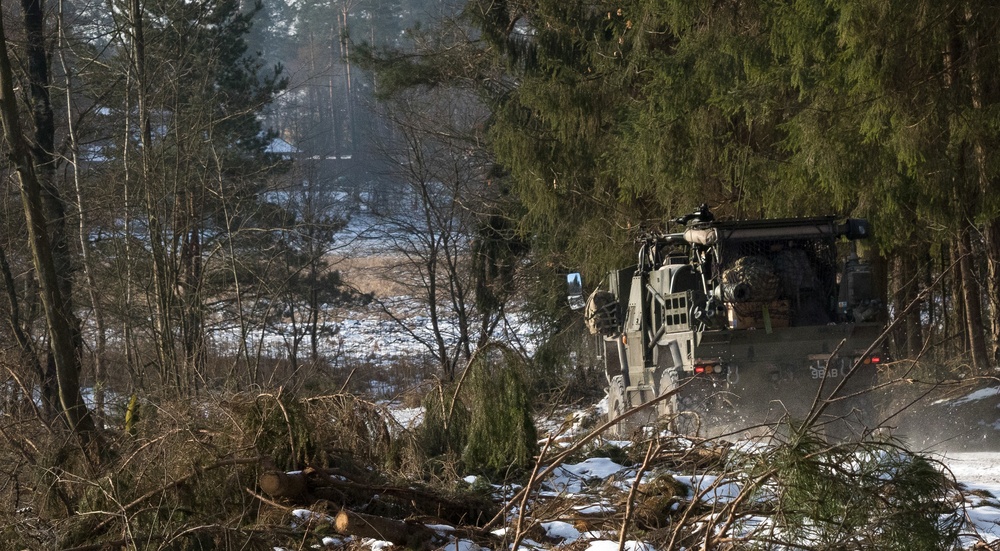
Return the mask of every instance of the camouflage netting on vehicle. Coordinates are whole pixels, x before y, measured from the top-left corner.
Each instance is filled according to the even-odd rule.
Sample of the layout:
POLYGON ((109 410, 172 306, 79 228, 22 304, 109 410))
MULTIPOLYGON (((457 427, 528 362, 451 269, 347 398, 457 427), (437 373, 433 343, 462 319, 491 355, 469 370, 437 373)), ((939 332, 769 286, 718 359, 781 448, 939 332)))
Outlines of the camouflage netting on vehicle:
POLYGON ((827 321, 827 314, 820 312, 827 308, 827 298, 833 292, 836 272, 836 252, 833 244, 817 240, 781 241, 759 241, 730 244, 719 266, 725 299, 739 315, 748 315, 753 311, 759 310, 761 302, 788 300, 802 322, 816 323, 827 321))
POLYGON ((588 298, 585 311, 585 323, 591 334, 599 334, 605 336, 614 335, 619 329, 617 311, 618 305, 614 294, 608 291, 599 289, 594 291, 588 298))
POLYGON ((743 284, 748 290, 742 298, 746 301, 769 301, 777 299, 780 288, 780 281, 771 261, 762 256, 746 256, 740 258, 728 269, 723 272, 722 278, 724 284, 731 285, 743 284))

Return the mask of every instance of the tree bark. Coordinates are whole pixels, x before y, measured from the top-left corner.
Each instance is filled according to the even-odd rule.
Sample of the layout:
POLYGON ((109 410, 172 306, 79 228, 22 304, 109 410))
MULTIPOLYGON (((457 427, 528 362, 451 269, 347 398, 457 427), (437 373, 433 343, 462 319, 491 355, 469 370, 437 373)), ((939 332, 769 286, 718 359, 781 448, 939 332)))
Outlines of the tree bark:
POLYGON ((73 114, 74 97, 73 76, 65 55, 65 50, 68 46, 65 33, 64 4, 59 0, 59 26, 59 58, 64 78, 65 91, 67 131, 70 151, 70 166, 75 193, 78 222, 78 237, 83 270, 87 285, 87 291, 94 318, 96 337, 96 347, 93 357, 94 395, 94 412, 98 419, 104 418, 107 331, 105 322, 104 309, 99 297, 97 280, 94 271, 94 266, 90 256, 90 247, 87 236, 89 226, 86 220, 82 188, 80 181, 78 156, 79 146, 73 114))
POLYGON ((993 366, 1000 365, 1000 220, 991 220, 985 224, 985 245, 987 261, 987 294, 989 298, 990 312, 990 344, 989 357, 993 366))
POLYGON ((280 471, 265 471, 258 477, 258 484, 263 492, 273 497, 286 499, 294 503, 306 505, 320 500, 339 503, 343 506, 368 503, 377 495, 384 500, 392 500, 401 508, 417 515, 430 515, 454 524, 475 524, 496 513, 496 509, 491 501, 440 495, 431 491, 418 488, 367 484, 345 480, 343 475, 330 470, 307 468, 302 471, 289 473, 280 471))
MULTIPOLYGON (((29 103, 34 130, 28 148, 34 164, 37 179, 42 191, 41 198, 47 225, 61 298, 68 303, 63 310, 73 315, 72 298, 72 268, 66 235, 66 209, 59 190, 54 183, 54 118, 49 95, 49 68, 44 43, 44 14, 39 0, 21 0, 22 17, 26 38, 26 51, 29 103)), ((53 401, 58 394, 58 387, 55 361, 50 350, 41 381, 41 393, 53 401)), ((74 315, 71 320, 74 341, 79 341, 79 324, 74 315)), ((82 344, 74 342, 78 351, 82 349, 82 344)))
MULTIPOLYGON (((33 263, 38 277, 40 295, 50 339, 50 348, 57 379, 60 406, 72 430, 86 442, 93 436, 95 426, 81 395, 79 383, 79 359, 73 325, 74 315, 69 309, 68 297, 63 297, 54 249, 50 237, 42 195, 43 190, 19 118, 9 55, 5 46, 0 48, 0 113, 4 135, 10 147, 10 158, 16 170, 30 243, 33 263)), ((7 44, 2 16, 0 16, 0 44, 7 44)))
MULTIPOLYGON (((22 326, 19 301, 16 291, 15 280, 4 250, 0 247, 0 271, 4 282, 5 292, 8 302, 8 323, 20 350, 20 358, 23 366, 31 369, 38 376, 40 381, 45 378, 45 373, 34 349, 34 345, 22 326)), ((43 415, 48 419, 53 418, 58 410, 58 395, 41 392, 43 415)))
MULTIPOLYGON (((962 273, 960 265, 956 264, 955 268, 952 272, 950 280, 950 292, 949 297, 951 308, 948 314, 950 331, 949 338, 954 333, 954 339, 948 341, 954 342, 953 351, 960 355, 967 355, 970 348, 969 344, 968 331, 965 321, 966 317, 965 306, 962 284, 962 273)), ((950 260, 957 260, 959 254, 959 247, 955 245, 950 260)))
MULTIPOLYGON (((897 253, 892 260, 892 310, 897 316, 904 311, 906 306, 905 287, 906 275, 904 267, 904 257, 905 253, 897 253)), ((892 333, 893 355, 899 358, 905 357, 908 353, 906 348, 907 334, 907 325, 904 323, 898 323, 892 333)))
POLYGON ((919 283, 921 276, 920 264, 915 251, 910 251, 905 258, 904 264, 907 275, 904 287, 905 303, 904 307, 909 308, 906 321, 906 352, 908 357, 915 358, 919 355, 923 348, 924 340, 924 335, 921 318, 922 312, 922 304, 915 304, 910 308, 911 304, 919 301, 920 294, 919 283))
MULTIPOLYGON (((172 278, 168 269, 163 227, 159 214, 158 196, 152 188, 151 176, 152 168, 152 132, 147 93, 148 85, 146 71, 143 6, 140 0, 131 0, 129 4, 132 39, 131 51, 137 98, 136 109, 138 113, 141 146, 140 151, 141 182, 142 182, 152 266, 154 313, 153 329, 155 336, 161 383, 169 385, 172 373, 176 375, 177 366, 171 310, 174 303, 173 290, 169 282, 172 278)), ((132 136, 127 134, 125 144, 130 143, 132 136)))
POLYGON ((286 498, 293 500, 297 500, 304 499, 308 494, 306 474, 303 470, 295 473, 288 473, 280 471, 269 471, 263 473, 259 476, 258 483, 262 491, 273 497, 286 498))
MULTIPOLYGON (((997 365, 1000 358, 1000 294, 1000 221, 994 218, 985 223, 983 229, 987 273, 986 284, 988 298, 990 347, 987 358, 991 365, 997 365)), ((973 109, 980 112, 986 103, 994 99, 988 87, 983 85, 982 72, 980 65, 980 40, 978 28, 969 24, 967 37, 969 57, 969 87, 973 109)), ((987 148, 983 137, 974 135, 972 139, 977 176, 978 192, 984 202, 996 193, 995 178, 990 178, 987 148)), ((965 7, 965 20, 968 24, 973 18, 972 11, 968 3, 965 7)))
POLYGON ((971 228, 966 228, 959 236, 958 243, 960 283, 965 310, 965 322, 969 343, 969 352, 971 363, 976 370, 986 369, 988 364, 981 303, 982 297, 979 283, 972 259, 971 228))

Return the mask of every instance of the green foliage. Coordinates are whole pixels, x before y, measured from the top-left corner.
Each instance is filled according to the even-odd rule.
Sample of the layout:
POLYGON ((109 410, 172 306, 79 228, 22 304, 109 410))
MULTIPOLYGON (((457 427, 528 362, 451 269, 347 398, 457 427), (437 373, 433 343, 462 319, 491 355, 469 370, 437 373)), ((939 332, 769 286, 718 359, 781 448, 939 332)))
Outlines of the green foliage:
POLYGON ((290 395, 261 395, 253 401, 252 407, 246 408, 241 426, 247 427, 249 434, 253 435, 253 446, 260 454, 270 457, 278 468, 287 470, 300 469, 316 461, 317 445, 314 439, 314 427, 306 413, 305 405, 290 395))
POLYGON ((460 400, 453 402, 453 388, 439 386, 429 392, 423 401, 424 416, 423 421, 416 429, 417 444, 424 454, 429 457, 436 457, 450 454, 456 456, 460 454, 468 439, 468 429, 470 413, 466 405, 460 400))
POLYGON ((1000 163, 981 152, 999 141, 995 55, 997 10, 980 10, 972 17, 950 3, 852 1, 837 3, 814 1, 762 4, 632 0, 610 4, 545 0, 528 4, 469 1, 465 20, 481 32, 482 43, 463 42, 457 34, 447 34, 410 56, 383 52, 380 74, 424 75, 409 83, 396 78, 397 86, 451 85, 474 87, 492 110, 489 147, 511 176, 513 192, 522 205, 518 227, 531 236, 534 255, 596 273, 620 262, 630 239, 629 230, 648 223, 657 224, 702 202, 709 202, 721 216, 800 215, 838 213, 867 216, 875 222, 884 251, 916 238, 948 238, 913 234, 914 218, 947 228, 994 219, 1000 210, 994 189, 1000 163))
POLYGON ((809 541, 815 548, 831 549, 939 550, 951 548, 956 542, 962 519, 954 510, 954 485, 942 471, 943 467, 894 443, 867 441, 833 446, 809 431, 797 430, 789 440, 768 450, 751 455, 746 479, 756 482, 754 498, 771 502, 775 508, 773 532, 764 537, 794 543, 809 541))
POLYGON ((471 364, 467 390, 464 394, 470 413, 467 443, 462 454, 463 463, 469 471, 499 476, 522 473, 532 465, 537 448, 537 434, 531 414, 531 401, 528 391, 527 375, 524 362, 518 354, 506 347, 491 346, 479 351, 471 364))
POLYGON ((473 266, 475 277, 475 297, 477 309, 481 312, 499 312, 508 301, 516 288, 515 276, 518 266, 529 251, 529 244, 516 232, 511 219, 497 213, 482 217, 478 224, 472 244, 473 266))
POLYGON ((581 321, 577 312, 565 310, 562 318, 551 322, 547 327, 550 331, 544 341, 539 344, 531 360, 531 387, 534 394, 540 396, 552 396, 558 393, 561 400, 597 400, 601 398, 607 383, 602 364, 597 358, 596 342, 589 333, 580 329, 581 321))

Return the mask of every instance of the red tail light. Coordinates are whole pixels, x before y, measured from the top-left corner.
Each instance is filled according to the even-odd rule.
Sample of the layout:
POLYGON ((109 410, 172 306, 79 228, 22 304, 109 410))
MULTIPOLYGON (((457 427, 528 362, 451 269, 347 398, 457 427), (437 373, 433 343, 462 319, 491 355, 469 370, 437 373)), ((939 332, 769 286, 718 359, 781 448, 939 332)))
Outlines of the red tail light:
POLYGON ((709 359, 696 359, 692 370, 696 374, 702 374, 723 373, 723 368, 721 363, 719 360, 709 359))

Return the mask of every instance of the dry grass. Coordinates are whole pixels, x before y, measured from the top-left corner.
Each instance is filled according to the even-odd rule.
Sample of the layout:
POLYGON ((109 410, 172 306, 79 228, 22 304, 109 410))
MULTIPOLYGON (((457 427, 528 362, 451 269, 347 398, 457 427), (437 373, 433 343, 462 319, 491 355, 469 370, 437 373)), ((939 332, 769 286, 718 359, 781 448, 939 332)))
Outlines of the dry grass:
POLYGON ((340 394, 301 399, 278 390, 269 392, 217 394, 194 400, 174 400, 152 397, 141 398, 132 433, 121 430, 122 418, 109 418, 109 429, 102 433, 100 450, 86 454, 69 438, 57 431, 50 431, 32 415, 16 420, 7 415, 0 424, 0 503, 0 536, 15 549, 68 549, 107 541, 111 547, 136 545, 145 549, 270 549, 277 545, 293 548, 303 541, 319 540, 305 528, 293 530, 287 511, 260 500, 255 489, 262 469, 336 466, 340 471, 376 476, 392 454, 388 414, 381 407, 351 395, 340 394))
POLYGON ((412 288, 401 282, 401 267, 405 261, 402 257, 390 255, 371 255, 373 256, 339 258, 331 261, 331 267, 340 271, 345 282, 362 293, 371 293, 377 298, 384 298, 405 295, 412 293, 412 288))

